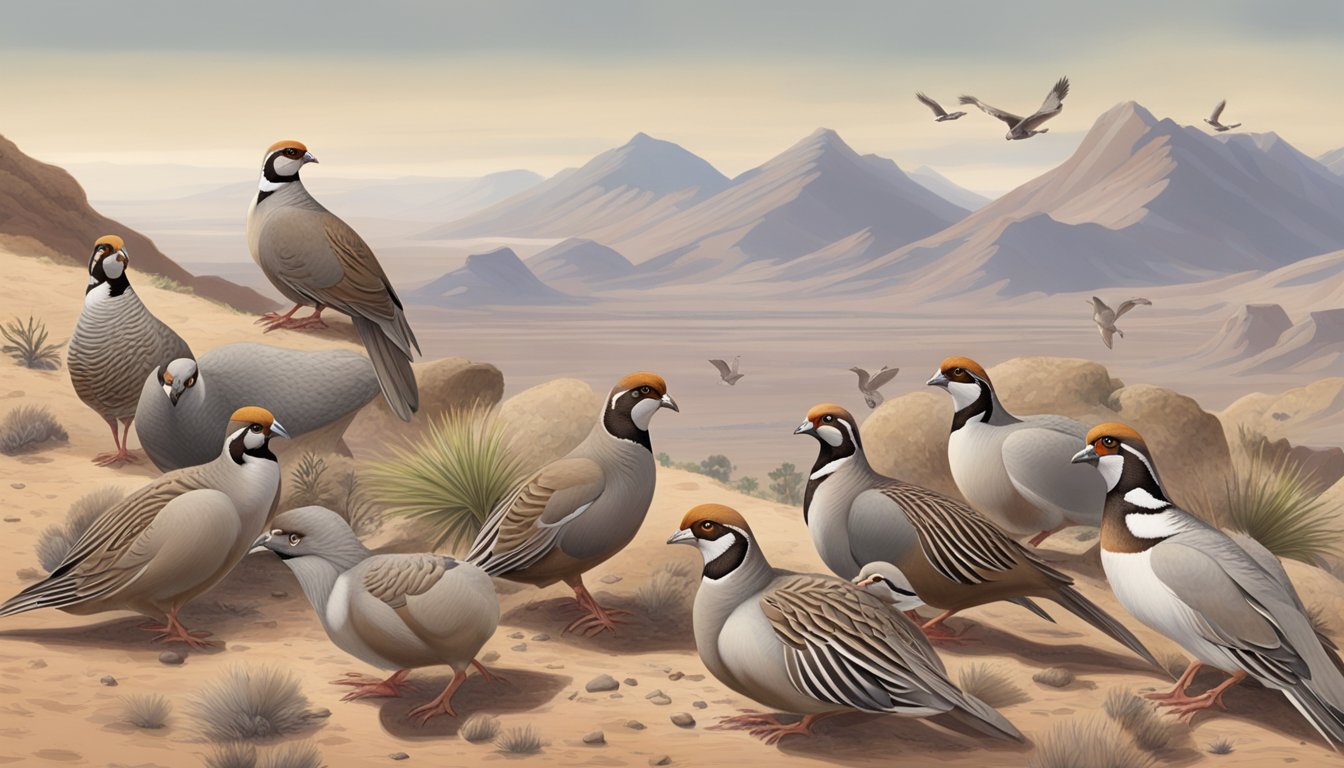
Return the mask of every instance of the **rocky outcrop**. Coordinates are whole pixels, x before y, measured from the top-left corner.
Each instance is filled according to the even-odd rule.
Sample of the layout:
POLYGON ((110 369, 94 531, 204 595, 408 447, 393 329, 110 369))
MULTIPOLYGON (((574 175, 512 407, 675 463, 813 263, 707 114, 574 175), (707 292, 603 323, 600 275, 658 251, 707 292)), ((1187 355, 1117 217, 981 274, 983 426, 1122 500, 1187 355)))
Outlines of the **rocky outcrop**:
POLYGON ((1285 310, 1279 304, 1247 304, 1226 320, 1218 334, 1196 354, 1216 364, 1222 364, 1236 361, 1259 354, 1275 346, 1283 334, 1292 326, 1292 322, 1285 310))
POLYGON ((478 407, 491 408, 500 401, 503 391, 503 375, 495 366, 487 363, 475 363, 464 358, 453 357, 413 365, 420 394, 420 408, 410 422, 403 422, 391 412, 381 394, 363 408, 346 431, 345 440, 357 457, 382 452, 389 446, 401 446, 422 436, 431 424, 443 419, 450 413, 478 407))
POLYGON ((602 397, 585 382, 570 377, 550 381, 525 390, 510 398, 500 406, 499 416, 508 433, 513 436, 512 447, 522 459, 525 472, 565 455, 588 435, 602 406, 602 397))

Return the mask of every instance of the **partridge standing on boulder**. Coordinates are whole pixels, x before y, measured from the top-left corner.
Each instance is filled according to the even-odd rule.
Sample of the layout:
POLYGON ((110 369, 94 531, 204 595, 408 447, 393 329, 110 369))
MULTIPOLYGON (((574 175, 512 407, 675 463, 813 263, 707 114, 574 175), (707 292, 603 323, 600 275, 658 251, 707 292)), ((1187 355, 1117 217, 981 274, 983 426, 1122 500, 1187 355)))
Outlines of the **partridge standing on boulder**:
POLYGON ((478 568, 451 557, 432 554, 375 554, 362 545, 347 523, 336 512, 316 505, 281 512, 271 523, 272 530, 256 540, 253 551, 273 551, 294 574, 330 638, 339 648, 371 665, 395 672, 385 681, 352 674, 333 682, 354 687, 343 700, 373 697, 396 697, 410 669, 444 664, 453 668, 453 677, 438 698, 409 712, 422 723, 439 714, 456 715, 450 700, 467 677, 467 666, 475 666, 488 681, 493 677, 474 657, 495 632, 501 612, 492 580, 478 568))
POLYGON ((960 610, 1004 599, 1050 619, 1029 597, 1050 599, 1156 666, 1156 660, 1133 634, 1072 587, 1073 579, 1051 567, 964 504, 931 490, 881 475, 867 463, 856 419, 839 405, 823 404, 814 407, 794 433, 812 435, 819 443, 819 455, 809 479, 804 502, 804 518, 823 563, 841 578, 852 581, 869 563, 891 563, 900 569, 923 602, 945 612, 924 625, 926 630, 937 630, 942 622, 960 610))
POLYGON ((1059 415, 1040 415, 1018 418, 1007 411, 1000 403, 987 373, 978 363, 966 357, 948 357, 927 384, 944 388, 953 399, 955 411, 949 438, 948 455, 952 476, 963 497, 977 510, 1013 536, 1033 535, 1029 542, 1037 547, 1050 535, 1069 525, 1099 526, 1105 495, 1105 485, 1095 473, 1082 472, 1068 461, 1087 432, 1086 425, 1059 415))
POLYGON ((418 389, 411 366, 412 348, 419 353, 418 343, 406 319, 401 302, 371 248, 350 226, 319 204, 306 190, 298 174, 302 166, 317 159, 298 141, 280 141, 270 147, 265 156, 258 191, 249 208, 246 231, 252 256, 275 287, 296 306, 283 315, 272 313, 262 319, 272 329, 322 326, 321 312, 329 306, 349 316, 370 357, 389 406, 398 417, 408 421, 419 405, 418 389), (301 306, 315 306, 314 315, 293 321, 292 317, 301 306))
POLYGON ((481 529, 467 559, 491 575, 542 587, 563 581, 574 590, 576 601, 585 614, 565 628, 592 634, 615 629, 614 615, 621 612, 600 607, 583 583, 582 574, 617 554, 634 538, 648 511, 654 491, 656 468, 648 430, 653 416, 663 408, 679 411, 660 375, 640 371, 624 377, 610 392, 595 426, 584 441, 564 457, 542 467, 504 498, 481 529))
POLYGON ((1108 579, 1121 604, 1140 621, 1176 642, 1196 658, 1171 692, 1148 696, 1186 716, 1219 704, 1225 690, 1248 677, 1283 694, 1332 747, 1344 741, 1344 680, 1336 654, 1322 641, 1282 567, 1265 555, 1247 550, 1234 539, 1170 502, 1144 439, 1128 425, 1107 422, 1092 429, 1073 461, 1096 466, 1108 489, 1101 531, 1101 561, 1108 579), (1201 666, 1211 666, 1232 676, 1203 694, 1190 696, 1185 691, 1201 666))
POLYGON ((147 309, 131 286, 127 275, 129 256, 120 237, 109 235, 97 239, 90 259, 84 305, 68 347, 67 364, 74 389, 82 401, 97 412, 111 427, 116 451, 97 455, 93 461, 103 466, 138 460, 128 450, 127 441, 145 376, 156 367, 176 358, 189 358, 193 355, 186 342, 147 309), (118 419, 123 428, 119 438, 118 419))
POLYGON ((708 503, 689 510, 667 544, 695 545, 705 562, 693 610, 694 632, 698 653, 709 671, 729 688, 777 711, 803 715, 798 723, 783 724, 776 715, 752 714, 726 719, 720 726, 742 728, 772 744, 791 734, 808 735, 818 719, 855 710, 920 718, 945 713, 962 723, 994 738, 1022 740, 1016 728, 986 703, 959 690, 948 678, 943 663, 916 626, 874 597, 834 577, 775 569, 769 564, 746 521, 734 509, 708 503))
POLYGON ((0 605, 0 617, 42 608, 57 608, 79 616, 114 610, 130 610, 152 617, 166 616, 165 625, 145 627, 159 633, 158 642, 181 641, 195 647, 206 647, 208 632, 189 632, 177 618, 184 604, 214 586, 245 556, 274 513, 279 498, 280 468, 268 445, 273 437, 287 437, 287 433, 266 409, 247 406, 234 413, 224 433, 222 451, 214 462, 166 473, 124 499, 97 518, 49 575, 0 605))

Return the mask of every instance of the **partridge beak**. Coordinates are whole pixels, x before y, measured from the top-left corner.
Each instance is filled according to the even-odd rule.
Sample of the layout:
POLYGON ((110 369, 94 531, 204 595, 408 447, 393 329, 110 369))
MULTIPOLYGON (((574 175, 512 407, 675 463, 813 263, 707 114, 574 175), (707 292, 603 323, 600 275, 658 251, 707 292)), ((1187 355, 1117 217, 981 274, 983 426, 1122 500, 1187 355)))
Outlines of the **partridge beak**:
POLYGON ((273 421, 270 429, 272 436, 276 436, 287 439, 290 439, 290 435, 283 427, 278 420, 273 421))
POLYGON ((940 371, 926 382, 926 385, 945 387, 950 383, 948 378, 940 371))
POLYGON ((668 538, 665 544, 696 544, 696 539, 693 532, 689 529, 681 529, 668 538))
POLYGON ((675 412, 679 412, 679 408, 675 401, 668 395, 666 394, 662 396, 660 403, 660 407, 669 409, 675 412))
POLYGON ((305 164, 310 163, 318 163, 318 159, 313 155, 309 152, 305 152, 305 153, 301 161, 305 164))
POLYGON ((269 551, 266 545, 270 540, 272 538, 269 532, 260 535, 254 542, 248 553, 250 555, 269 551))
POLYGON ((183 391, 175 387, 171 387, 169 393, 170 405, 175 406, 178 402, 183 391))
POLYGON ((1086 463, 1095 464, 1099 461, 1100 457, 1093 446, 1089 444, 1084 448, 1075 454, 1071 459, 1071 463, 1086 463))
POLYGON ((797 435, 810 433, 814 431, 815 425, 809 420, 799 425, 794 431, 793 434, 797 435))

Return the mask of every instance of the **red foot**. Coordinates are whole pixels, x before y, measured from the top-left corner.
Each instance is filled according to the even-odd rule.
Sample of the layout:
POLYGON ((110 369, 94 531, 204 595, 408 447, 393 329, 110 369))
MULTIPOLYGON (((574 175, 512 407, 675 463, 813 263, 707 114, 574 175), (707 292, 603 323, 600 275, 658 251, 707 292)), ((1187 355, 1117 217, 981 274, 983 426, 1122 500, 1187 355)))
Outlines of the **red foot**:
POLYGON ((108 467, 116 466, 125 463, 139 463, 140 457, 124 448, 121 448, 114 452, 109 452, 98 454, 92 461, 99 466, 108 467))
POLYGON ((1177 696, 1159 702, 1159 706, 1171 708, 1171 713, 1178 715, 1182 720, 1189 722, 1196 713, 1215 707, 1226 710, 1226 706, 1222 701, 1222 696, 1227 689, 1243 680, 1248 676, 1246 672, 1238 672, 1224 682, 1202 694, 1194 696, 1177 696))
POLYGON ((320 329, 328 327, 320 317, 324 307, 317 307, 312 315, 302 318, 293 318, 293 314, 298 310, 298 305, 284 315, 279 315, 275 313, 269 313, 257 322, 266 324, 265 334, 277 329, 301 330, 320 329))
POLYGON ((561 634, 575 632, 586 637, 594 637, 605 631, 615 632, 618 626, 627 623, 614 618, 623 615, 631 615, 628 611, 617 609, 606 609, 599 605, 579 579, 571 585, 575 592, 575 600, 578 607, 584 614, 564 628, 561 634))
POLYGON ((451 705, 451 700, 454 693, 466 678, 465 672, 457 672, 443 692, 431 702, 411 710, 408 716, 413 719, 419 718, 418 725, 424 725, 431 718, 440 715, 456 716, 456 712, 451 705))
POLYGON ((342 701, 349 701, 367 698, 392 698, 401 696, 401 687, 410 670, 402 669, 384 681, 377 678, 356 673, 346 673, 343 678, 331 681, 332 684, 349 686, 353 689, 342 697, 342 701))
POLYGON ((1057 532, 1070 525, 1066 523, 1053 529, 1039 532, 1029 540, 1029 544, 1034 547, 1038 547, 1047 539, 1052 535, 1057 532))
POLYGON ((816 721, 825 715, 812 714, 802 717, 799 721, 792 723, 781 723, 778 715, 755 712, 748 710, 748 714, 725 718, 711 728, 715 730, 745 730, 752 736, 761 740, 768 745, 774 745, 789 735, 812 736, 812 728, 816 721))
POLYGON ((143 625, 141 629, 161 633, 152 640, 155 642, 166 643, 181 642, 186 644, 190 647, 198 650, 216 646, 219 644, 202 638, 212 637, 212 633, 205 631, 191 631, 185 628, 178 620, 174 612, 167 615, 167 623, 162 625, 151 624, 143 625))

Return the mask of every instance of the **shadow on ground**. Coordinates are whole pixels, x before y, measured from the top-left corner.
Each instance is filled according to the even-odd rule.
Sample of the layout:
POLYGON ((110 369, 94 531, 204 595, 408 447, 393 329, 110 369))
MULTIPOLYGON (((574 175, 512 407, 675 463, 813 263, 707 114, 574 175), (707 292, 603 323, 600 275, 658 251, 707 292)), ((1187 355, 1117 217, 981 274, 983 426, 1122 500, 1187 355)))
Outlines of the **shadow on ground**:
POLYGON ((394 699, 368 699, 352 703, 348 706, 378 706, 380 724, 390 735, 410 739, 455 736, 464 721, 474 714, 500 714, 531 711, 551 701, 573 682, 571 677, 515 668, 492 668, 492 672, 503 677, 506 682, 487 683, 480 675, 472 674, 456 692, 452 704, 458 716, 436 716, 423 725, 417 725, 409 716, 410 711, 436 697, 451 680, 449 675, 419 676, 413 673, 402 697, 394 699))

